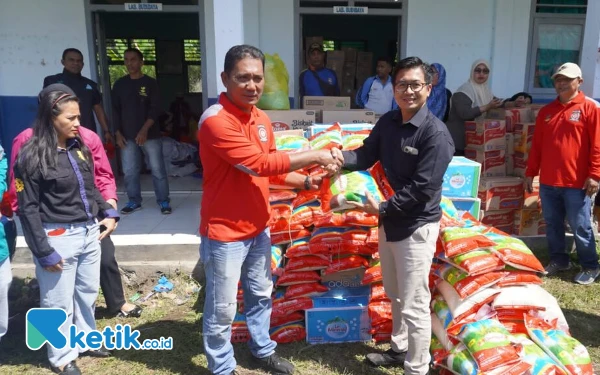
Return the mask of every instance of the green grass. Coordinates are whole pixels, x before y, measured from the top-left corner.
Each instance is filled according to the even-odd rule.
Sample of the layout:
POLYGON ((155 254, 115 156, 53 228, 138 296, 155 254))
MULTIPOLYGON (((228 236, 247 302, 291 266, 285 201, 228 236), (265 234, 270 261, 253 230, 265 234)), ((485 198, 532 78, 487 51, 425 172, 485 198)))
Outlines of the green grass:
MULTIPOLYGON (((186 275, 169 275, 175 286, 174 294, 167 297, 155 297, 148 301, 143 316, 137 319, 98 318, 98 327, 128 323, 141 331, 141 339, 173 336, 174 347, 173 351, 116 351, 111 359, 80 358, 77 362, 85 374, 132 374, 136 375, 165 374, 192 374, 205 375, 210 374, 206 369, 206 359, 203 353, 201 330, 201 313, 197 312, 202 304, 195 294, 185 304, 177 306, 172 297, 185 295, 183 288, 189 293, 191 281, 186 275)), ((364 364, 365 355, 374 350, 386 350, 390 347, 386 344, 379 345, 358 343, 335 345, 309 345, 301 342, 279 346, 278 353, 292 360, 297 369, 296 374, 319 375, 366 374, 403 374, 401 369, 376 369, 364 364)), ((572 335, 587 347, 598 372, 600 361, 600 281, 588 286, 575 285, 571 281, 576 271, 557 277, 545 279, 544 288, 557 298, 569 323, 572 335)), ((46 350, 31 351, 26 348, 24 340, 24 314, 20 314, 11 324, 9 333, 0 343, 0 374, 52 374, 47 364, 46 350)), ((265 374, 250 366, 250 354, 245 345, 234 345, 238 367, 241 374, 265 374)), ((33 302, 27 295, 28 290, 27 280, 16 281, 16 289, 25 294, 13 308, 24 310, 33 302)), ((147 291, 157 280, 151 279, 138 288, 147 291)), ((100 296, 99 308, 104 304, 100 296)), ((538 252, 543 261, 543 252, 538 252)), ((127 293, 131 295, 137 287, 127 293)))

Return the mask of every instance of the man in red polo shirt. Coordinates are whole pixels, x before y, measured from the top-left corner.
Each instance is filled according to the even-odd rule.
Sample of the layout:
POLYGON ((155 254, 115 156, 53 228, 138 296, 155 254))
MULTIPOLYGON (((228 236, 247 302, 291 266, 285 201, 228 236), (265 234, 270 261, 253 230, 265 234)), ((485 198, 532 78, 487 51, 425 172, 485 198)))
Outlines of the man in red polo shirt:
POLYGON ((203 322, 203 341, 209 369, 214 375, 235 374, 236 363, 231 342, 231 325, 236 312, 237 285, 240 278, 243 290, 245 315, 251 338, 249 344, 254 360, 260 367, 277 374, 293 374, 293 364, 275 354, 276 343, 269 337, 272 285, 270 264, 271 242, 267 223, 270 217, 269 196, 269 178, 293 187, 318 188, 320 178, 306 177, 292 171, 315 164, 327 166, 331 169, 340 168, 341 160, 336 159, 333 152, 325 150, 288 154, 276 151, 271 122, 265 113, 256 107, 264 88, 264 55, 259 49, 246 45, 231 47, 227 53, 221 78, 227 92, 220 94, 219 102, 206 110, 200 119, 198 135, 201 159, 204 166, 200 232, 201 236, 200 255, 206 274, 206 282, 203 322))
POLYGON ((580 91, 580 86, 583 81, 580 68, 575 63, 566 63, 560 66, 552 78, 558 97, 540 110, 537 119, 526 171, 526 189, 531 192, 533 177, 540 175, 540 194, 543 215, 547 226, 547 236, 550 263, 544 268, 549 276, 573 268, 566 250, 564 221, 565 217, 573 231, 579 262, 582 269, 575 277, 575 282, 582 284, 592 284, 600 274, 600 267, 596 251, 594 234, 591 225, 591 196, 598 191, 598 182, 600 178, 600 104, 580 91))

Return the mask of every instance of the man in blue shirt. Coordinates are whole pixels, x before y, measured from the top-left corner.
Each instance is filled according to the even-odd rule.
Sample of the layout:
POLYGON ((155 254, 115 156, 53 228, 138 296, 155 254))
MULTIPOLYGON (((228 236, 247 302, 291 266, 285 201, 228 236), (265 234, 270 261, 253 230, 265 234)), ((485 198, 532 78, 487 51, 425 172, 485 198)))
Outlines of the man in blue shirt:
POLYGON ((326 68, 324 62, 325 54, 322 45, 318 43, 314 43, 310 45, 307 57, 309 68, 301 72, 299 79, 300 89, 300 101, 305 96, 340 96, 340 91, 337 76, 333 70, 326 68))
POLYGON ((358 91, 355 99, 356 103, 359 107, 374 111, 377 115, 382 115, 390 111, 398 108, 397 104, 394 99, 394 91, 390 74, 392 69, 392 63, 390 59, 386 57, 381 57, 377 59, 376 75, 368 78, 358 91))

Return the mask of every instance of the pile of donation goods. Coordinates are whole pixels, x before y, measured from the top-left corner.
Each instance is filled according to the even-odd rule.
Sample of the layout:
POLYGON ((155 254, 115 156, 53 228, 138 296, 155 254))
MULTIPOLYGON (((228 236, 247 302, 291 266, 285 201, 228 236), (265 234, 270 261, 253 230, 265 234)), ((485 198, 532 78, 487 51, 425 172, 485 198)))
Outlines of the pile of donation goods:
MULTIPOLYGON (((443 213, 435 258, 430 274, 432 331, 431 350, 433 364, 444 373, 465 374, 562 374, 593 375, 590 357, 585 347, 570 335, 566 320, 555 298, 541 287, 543 267, 525 243, 493 227, 484 225, 467 211, 458 211, 450 199, 443 197, 441 205, 443 213)), ((378 254, 378 217, 354 209, 348 202, 366 202, 365 190, 378 201, 388 200, 394 193, 378 163, 366 171, 345 171, 324 180, 320 191, 295 190, 273 185, 270 196, 271 208, 272 269, 274 282, 270 337, 278 343, 305 341, 312 344, 362 341, 389 342, 392 330, 391 302, 384 292, 378 254)), ((351 150, 360 147, 371 126, 334 124, 320 132, 310 128, 308 138, 301 134, 277 134, 277 149, 291 152, 308 149, 337 148, 351 150)), ((232 342, 246 342, 250 337, 243 313, 243 294, 240 287, 238 298, 239 309, 233 324, 232 342)), ((323 173, 317 166, 303 171, 307 174, 323 173)))

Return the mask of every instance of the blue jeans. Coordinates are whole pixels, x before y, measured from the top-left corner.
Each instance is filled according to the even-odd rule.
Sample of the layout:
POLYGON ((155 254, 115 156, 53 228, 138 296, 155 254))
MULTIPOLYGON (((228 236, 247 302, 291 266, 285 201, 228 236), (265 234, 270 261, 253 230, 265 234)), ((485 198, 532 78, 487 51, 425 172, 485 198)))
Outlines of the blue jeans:
POLYGON ((141 204, 142 200, 141 194, 140 177, 142 162, 142 151, 147 157, 152 176, 157 204, 169 200, 169 188, 168 179, 164 162, 162 148, 162 141, 159 137, 158 139, 149 139, 141 146, 137 145, 135 140, 128 139, 125 148, 121 151, 123 174, 129 200, 141 204))
MULTIPOLYGON (((89 332, 96 329, 94 313, 96 299, 98 295, 100 275, 100 258, 99 225, 93 221, 85 223, 70 224, 56 223, 44 223, 44 227, 47 233, 55 229, 63 228, 67 230, 59 236, 48 236, 48 242, 61 256, 64 262, 62 272, 51 272, 46 270, 34 259, 36 276, 38 280, 40 289, 40 306, 44 308, 60 308, 65 310, 67 314, 67 320, 61 327, 61 331, 66 338, 69 334, 69 328, 73 323, 79 331, 89 332)), ((52 366, 59 367, 68 364, 79 356, 79 348, 71 349, 68 345, 61 349, 56 349, 46 344, 49 361, 52 366)))
POLYGON ((8 327, 9 310, 8 307, 9 300, 8 299, 8 293, 12 280, 11 265, 10 260, 8 257, 3 260, 0 260, 0 340, 6 334, 8 327))
POLYGON ((584 189, 556 187, 540 184, 540 196, 543 216, 546 223, 546 235, 548 244, 550 261, 555 262, 562 266, 567 266, 570 260, 566 250, 564 219, 566 218, 573 232, 580 266, 585 269, 595 269, 599 267, 595 244, 595 240, 591 223, 591 200, 584 189))
POLYGON ((236 311, 237 303, 236 299, 238 283, 241 277, 244 299, 244 306, 248 329, 251 336, 249 344, 252 354, 259 359, 272 355, 277 344, 269 338, 269 330, 272 305, 271 295, 273 287, 271 275, 271 245, 269 229, 267 229, 254 238, 235 242, 224 242, 212 240, 205 236, 201 236, 200 255, 206 274, 206 283, 203 322, 203 335, 204 349, 208 362, 208 369, 214 374, 230 374, 236 366, 231 338, 231 327, 236 311))

